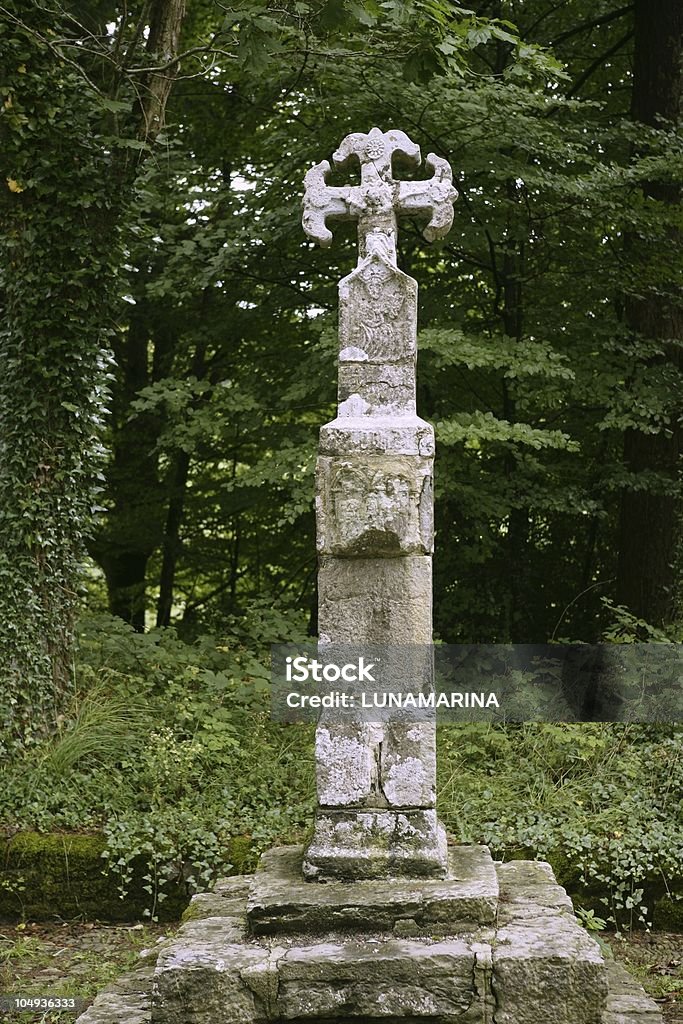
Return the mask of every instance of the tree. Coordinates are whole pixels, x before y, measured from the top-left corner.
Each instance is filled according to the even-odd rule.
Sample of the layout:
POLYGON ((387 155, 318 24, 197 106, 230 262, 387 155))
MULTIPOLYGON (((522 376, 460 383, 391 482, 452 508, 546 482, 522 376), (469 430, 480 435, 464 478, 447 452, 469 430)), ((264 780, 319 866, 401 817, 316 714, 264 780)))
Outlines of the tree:
POLYGON ((112 53, 93 52, 87 41, 97 38, 67 13, 58 15, 35 0, 27 5, 8 0, 0 27, 4 75, 2 125, 6 188, 2 195, 5 317, 0 350, 0 702, 4 719, 25 736, 45 728, 58 712, 70 679, 73 627, 81 583, 84 537, 89 527, 100 456, 104 374, 116 277, 120 265, 119 228, 141 160, 162 125, 184 10, 184 0, 158 0, 144 7, 150 30, 144 41, 145 18, 136 26, 127 55, 146 63, 135 92, 121 77, 117 57, 124 39, 113 39, 112 53), (161 51, 164 68, 155 69, 161 51))
MULTIPOLYGON (((482 33, 519 44, 501 25, 463 13, 451 3, 392 4, 383 9, 372 0, 335 9, 336 5, 287 3, 275 11, 263 0, 251 0, 226 11, 218 22, 214 5, 195 0, 188 15, 184 0, 150 0, 119 4, 112 0, 88 0, 55 10, 38 0, 10 0, 2 9, 4 95, 2 119, 7 191, 3 194, 6 320, 0 353, 0 442, 4 456, 0 477, 0 663, 3 709, 20 730, 39 708, 46 719, 55 717, 70 677, 71 644, 85 534, 89 531, 94 479, 97 472, 107 340, 117 329, 116 277, 125 259, 125 228, 147 158, 166 142, 161 132, 174 80, 182 62, 189 78, 232 88, 245 68, 264 79, 275 96, 294 89, 311 59, 405 60, 414 78, 461 70, 482 33), (404 34, 410 18, 414 34, 406 54, 404 34), (34 167, 35 140, 41 155, 34 167)), ((143 625, 146 561, 162 533, 165 558, 159 621, 169 618, 189 459, 184 449, 173 456, 171 496, 163 531, 155 531, 132 551, 99 549, 111 583, 113 608, 143 625)), ((133 452, 125 402, 145 384, 146 326, 138 321, 133 332, 113 340, 125 388, 114 396, 120 437, 114 438, 115 478, 125 450, 133 452)), ((148 448, 129 460, 154 492, 158 473, 157 452, 148 448)), ((202 377, 206 368, 201 339, 190 363, 202 377)))
MULTIPOLYGON (((404 73, 423 78, 462 68, 478 46, 498 33, 513 53, 517 40, 502 26, 472 17, 439 15, 452 5, 417 4, 396 4, 387 15, 373 4, 333 8, 328 4, 283 8, 279 42, 265 40, 264 4, 254 3, 227 12, 234 61, 219 60, 213 74, 181 81, 172 99, 168 158, 144 185, 149 207, 140 221, 131 221, 130 315, 119 337, 111 442, 115 454, 107 474, 107 510, 90 549, 106 575, 110 609, 143 629, 144 609, 158 585, 157 623, 168 624, 175 600, 190 610, 204 607, 205 593, 233 608, 246 591, 296 580, 296 567, 305 565, 307 603, 315 573, 300 549, 313 551, 311 509, 301 509, 301 479, 311 486, 312 420, 301 449, 291 446, 292 433, 301 427, 301 412, 283 405, 283 381, 311 365, 310 345, 319 335, 310 318, 309 268, 322 265, 301 235, 293 194, 299 191, 302 168, 320 157, 304 119, 295 114, 328 78, 327 66, 354 52, 367 70, 389 63, 394 81, 404 73), (227 523, 212 509, 212 545, 191 516, 205 517, 197 482, 206 483, 211 503, 218 501, 227 523), (309 137, 293 155, 279 128, 297 120, 309 137), (295 507, 308 532, 285 532, 295 507), (232 190, 234 180, 253 183, 254 191, 232 190), (240 430, 252 410, 260 410, 255 422, 240 430), (197 217, 186 214, 193 202, 202 209, 197 217), (197 555, 211 546, 209 560, 197 555), (280 530, 263 529, 272 520, 280 530), (127 367, 140 374, 135 382, 127 367)), ((332 393, 332 361, 324 370, 284 393, 322 411, 332 393)), ((354 116, 348 86, 339 79, 336 97, 354 116)), ((546 58, 532 46, 520 64, 545 66, 546 58)), ((333 286, 328 297, 316 296, 317 306, 335 304, 333 286)), ((330 149, 337 144, 325 127, 330 149)))
MULTIPOLYGON (((546 3, 523 6, 532 28, 543 14, 541 42, 557 37, 571 59, 569 79, 558 78, 555 67, 520 61, 515 43, 478 25, 472 32, 475 77, 421 67, 417 81, 405 81, 402 62, 373 60, 372 49, 353 65, 316 57, 331 45, 317 23, 317 42, 263 70, 229 66, 213 81, 180 83, 173 109, 180 125, 174 170, 164 176, 155 224, 167 213, 162 243, 136 248, 131 286, 137 310, 155 303, 149 322, 161 323, 169 307, 178 337, 168 375, 154 379, 126 415, 151 414, 164 426, 154 440, 168 506, 164 570, 156 553, 145 563, 150 592, 164 572, 164 600, 157 621, 167 622, 172 601, 211 624, 268 588, 314 604, 310 502, 314 425, 326 417, 334 367, 310 359, 322 322, 310 310, 335 308, 335 282, 350 264, 353 246, 340 242, 324 254, 312 252, 301 235, 295 203, 303 169, 334 149, 341 136, 361 124, 400 124, 453 162, 461 190, 454 230, 443 248, 427 249, 416 228, 401 227, 401 261, 421 280, 421 410, 436 421, 440 446, 436 602, 438 629, 448 639, 545 640, 559 625, 591 640, 600 632, 600 602, 613 573, 621 442, 625 420, 621 387, 629 362, 617 300, 623 287, 622 226, 635 215, 630 191, 633 174, 620 126, 628 80, 629 12, 605 8, 576 22, 546 3), (196 381, 190 365, 199 345, 205 353, 203 381, 196 381), (192 188, 202 215, 187 222, 188 187, 192 188), (231 196, 225 177, 254 186, 231 196), (229 121, 231 133, 211 131, 229 121), (591 104, 575 98, 587 90, 591 104), (299 446, 287 445, 295 430, 299 446)), ((238 31, 236 50, 253 51, 254 33, 248 18, 238 31)), ((157 532, 163 531, 166 507, 158 507, 157 532)), ((359 41, 342 33, 347 51, 359 41)), ((404 33, 404 47, 420 47, 404 33)))
POLYGON ((641 231, 631 233, 627 243, 633 267, 625 300, 625 318, 633 337, 634 353, 631 390, 646 386, 659 395, 657 405, 646 408, 624 435, 624 459, 630 479, 622 495, 620 515, 617 600, 637 616, 660 626, 674 621, 680 613, 680 524, 681 420, 683 405, 682 350, 683 308, 679 254, 682 238, 679 226, 681 197, 680 146, 677 150, 678 173, 669 155, 657 145, 657 133, 664 131, 671 145, 676 146, 675 134, 681 123, 681 102, 683 91, 683 7, 660 0, 653 3, 635 0, 636 39, 633 77, 632 118, 642 131, 635 148, 649 163, 648 175, 642 186, 644 207, 650 214, 641 231))

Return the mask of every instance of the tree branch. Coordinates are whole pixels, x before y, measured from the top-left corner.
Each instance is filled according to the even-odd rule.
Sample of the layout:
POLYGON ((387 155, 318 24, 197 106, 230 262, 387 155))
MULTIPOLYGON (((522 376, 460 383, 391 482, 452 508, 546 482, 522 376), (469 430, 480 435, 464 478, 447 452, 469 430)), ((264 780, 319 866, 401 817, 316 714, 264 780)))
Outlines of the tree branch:
POLYGON ((69 58, 55 45, 41 34, 27 25, 19 18, 5 8, 0 6, 0 12, 6 16, 25 32, 36 39, 50 51, 57 60, 62 61, 75 69, 97 96, 104 97, 101 91, 90 78, 81 66, 75 61, 69 58))
POLYGON ((634 36, 634 31, 631 29, 623 36, 611 47, 592 62, 585 71, 581 74, 567 94, 567 98, 571 98, 577 94, 589 78, 612 56, 627 42, 634 36))
POLYGON ((602 26, 620 18, 633 11, 633 5, 629 4, 621 8, 608 14, 599 16, 591 20, 562 33, 552 40, 550 45, 554 47, 568 39, 585 31, 589 31, 593 28, 602 26))

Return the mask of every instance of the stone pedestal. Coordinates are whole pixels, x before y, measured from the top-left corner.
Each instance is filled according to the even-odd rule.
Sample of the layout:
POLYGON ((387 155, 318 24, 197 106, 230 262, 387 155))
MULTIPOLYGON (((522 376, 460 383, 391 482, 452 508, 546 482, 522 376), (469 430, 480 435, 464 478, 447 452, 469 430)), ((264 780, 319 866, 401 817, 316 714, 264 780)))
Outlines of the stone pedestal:
POLYGON ((448 876, 442 880, 408 880, 396 878, 348 883, 332 881, 323 885, 307 883, 301 879, 302 850, 296 847, 274 849, 264 855, 249 891, 247 913, 250 929, 254 935, 296 934, 319 935, 329 932, 353 932, 359 935, 382 932, 406 935, 410 933, 453 934, 454 930, 465 932, 494 924, 498 908, 499 887, 495 868, 487 848, 480 846, 451 847, 448 853, 448 876))
POLYGON ((493 863, 486 847, 451 847, 448 875, 445 880, 306 883, 301 880, 302 848, 284 848, 266 853, 255 876, 231 878, 217 884, 214 892, 194 896, 179 933, 142 966, 104 991, 76 1024, 412 1024, 662 1024, 658 1007, 619 965, 604 961, 597 943, 576 923, 567 894, 556 884, 549 865, 539 862, 493 863))
POLYGON ((214 892, 194 897, 179 934, 162 948, 154 968, 149 967, 142 985, 140 970, 114 992, 105 993, 79 1021, 84 1024, 196 1024, 324 1024, 662 1024, 656 1006, 623 971, 605 963, 597 943, 576 923, 567 894, 556 883, 548 864, 532 862, 493 863, 486 847, 451 847, 446 880, 307 883, 301 880, 302 848, 284 848, 266 853, 255 876, 232 878, 218 884, 214 892), (144 991, 151 997, 143 1014, 144 991))

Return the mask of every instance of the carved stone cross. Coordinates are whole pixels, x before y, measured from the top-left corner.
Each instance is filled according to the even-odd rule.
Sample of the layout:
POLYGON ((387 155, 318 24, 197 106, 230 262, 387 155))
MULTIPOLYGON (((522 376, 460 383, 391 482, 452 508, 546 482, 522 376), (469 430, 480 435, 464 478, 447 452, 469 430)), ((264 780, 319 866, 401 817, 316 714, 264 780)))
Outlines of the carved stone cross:
MULTIPOLYGON (((398 651, 400 665, 406 650, 426 654, 418 685, 431 685, 432 599, 433 500, 432 496, 433 428, 416 414, 415 394, 417 283, 396 266, 397 214, 418 214, 429 219, 424 234, 430 241, 446 233, 452 222, 455 191, 448 162, 430 153, 426 163, 434 176, 424 181, 397 181, 391 176, 394 155, 416 168, 420 162, 420 149, 400 130, 347 135, 332 159, 339 168, 358 158, 361 170, 360 185, 342 187, 327 186, 328 161, 321 162, 306 174, 303 223, 306 233, 325 247, 332 241, 327 219, 358 219, 359 263, 340 283, 338 417, 321 428, 317 472, 316 518, 319 561, 319 643, 398 651)), ((445 833, 438 822, 435 807, 435 727, 431 721, 367 721, 360 714, 353 720, 320 719, 316 733, 318 807, 313 837, 306 850, 303 867, 306 877, 360 879, 394 875, 444 877, 447 863, 445 833)), ((401 683, 416 683, 410 669, 401 683)))
POLYGON ((374 230, 388 236, 388 253, 395 264, 395 243, 397 235, 397 214, 426 215, 430 219, 423 233, 427 240, 432 241, 445 235, 451 227, 453 216, 453 202, 458 194, 452 184, 452 171, 447 161, 430 152, 426 159, 426 167, 433 177, 420 181, 399 181, 392 178, 392 159, 396 156, 411 168, 419 168, 421 161, 420 149, 403 131, 395 130, 383 133, 376 126, 368 134, 354 133, 347 136, 333 155, 335 167, 343 169, 356 159, 360 162, 361 185, 337 187, 327 185, 326 179, 332 168, 327 160, 318 163, 306 174, 303 225, 308 236, 325 248, 331 244, 332 234, 327 225, 327 219, 358 220, 359 256, 362 260, 367 254, 367 235, 374 230))

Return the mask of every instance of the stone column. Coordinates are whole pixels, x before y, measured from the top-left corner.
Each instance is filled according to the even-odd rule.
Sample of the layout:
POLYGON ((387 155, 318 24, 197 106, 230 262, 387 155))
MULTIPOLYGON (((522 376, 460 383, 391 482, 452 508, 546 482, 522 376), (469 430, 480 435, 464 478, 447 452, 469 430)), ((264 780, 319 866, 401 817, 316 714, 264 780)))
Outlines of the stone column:
MULTIPOLYGON (((319 627, 321 644, 430 645, 432 640, 433 428, 417 416, 415 397, 417 283, 396 266, 396 216, 399 212, 428 214, 431 219, 425 233, 432 240, 450 228, 454 192, 449 165, 432 154, 426 159, 435 176, 427 181, 401 182, 391 178, 394 153, 419 166, 419 149, 401 132, 381 133, 376 127, 367 135, 348 135, 333 158, 338 167, 357 157, 361 165, 361 186, 331 189, 324 181, 330 165, 325 161, 307 174, 303 224, 308 234, 326 246, 331 240, 325 217, 358 218, 360 256, 356 269, 339 283, 339 376, 337 417, 321 429, 317 470, 317 543, 319 555, 319 627)), ((360 719, 342 724, 322 718, 316 732, 318 806, 313 837, 304 856, 304 873, 307 877, 360 879, 393 875, 440 878, 446 874, 446 840, 435 811, 435 728, 433 723, 370 723, 360 719)))

